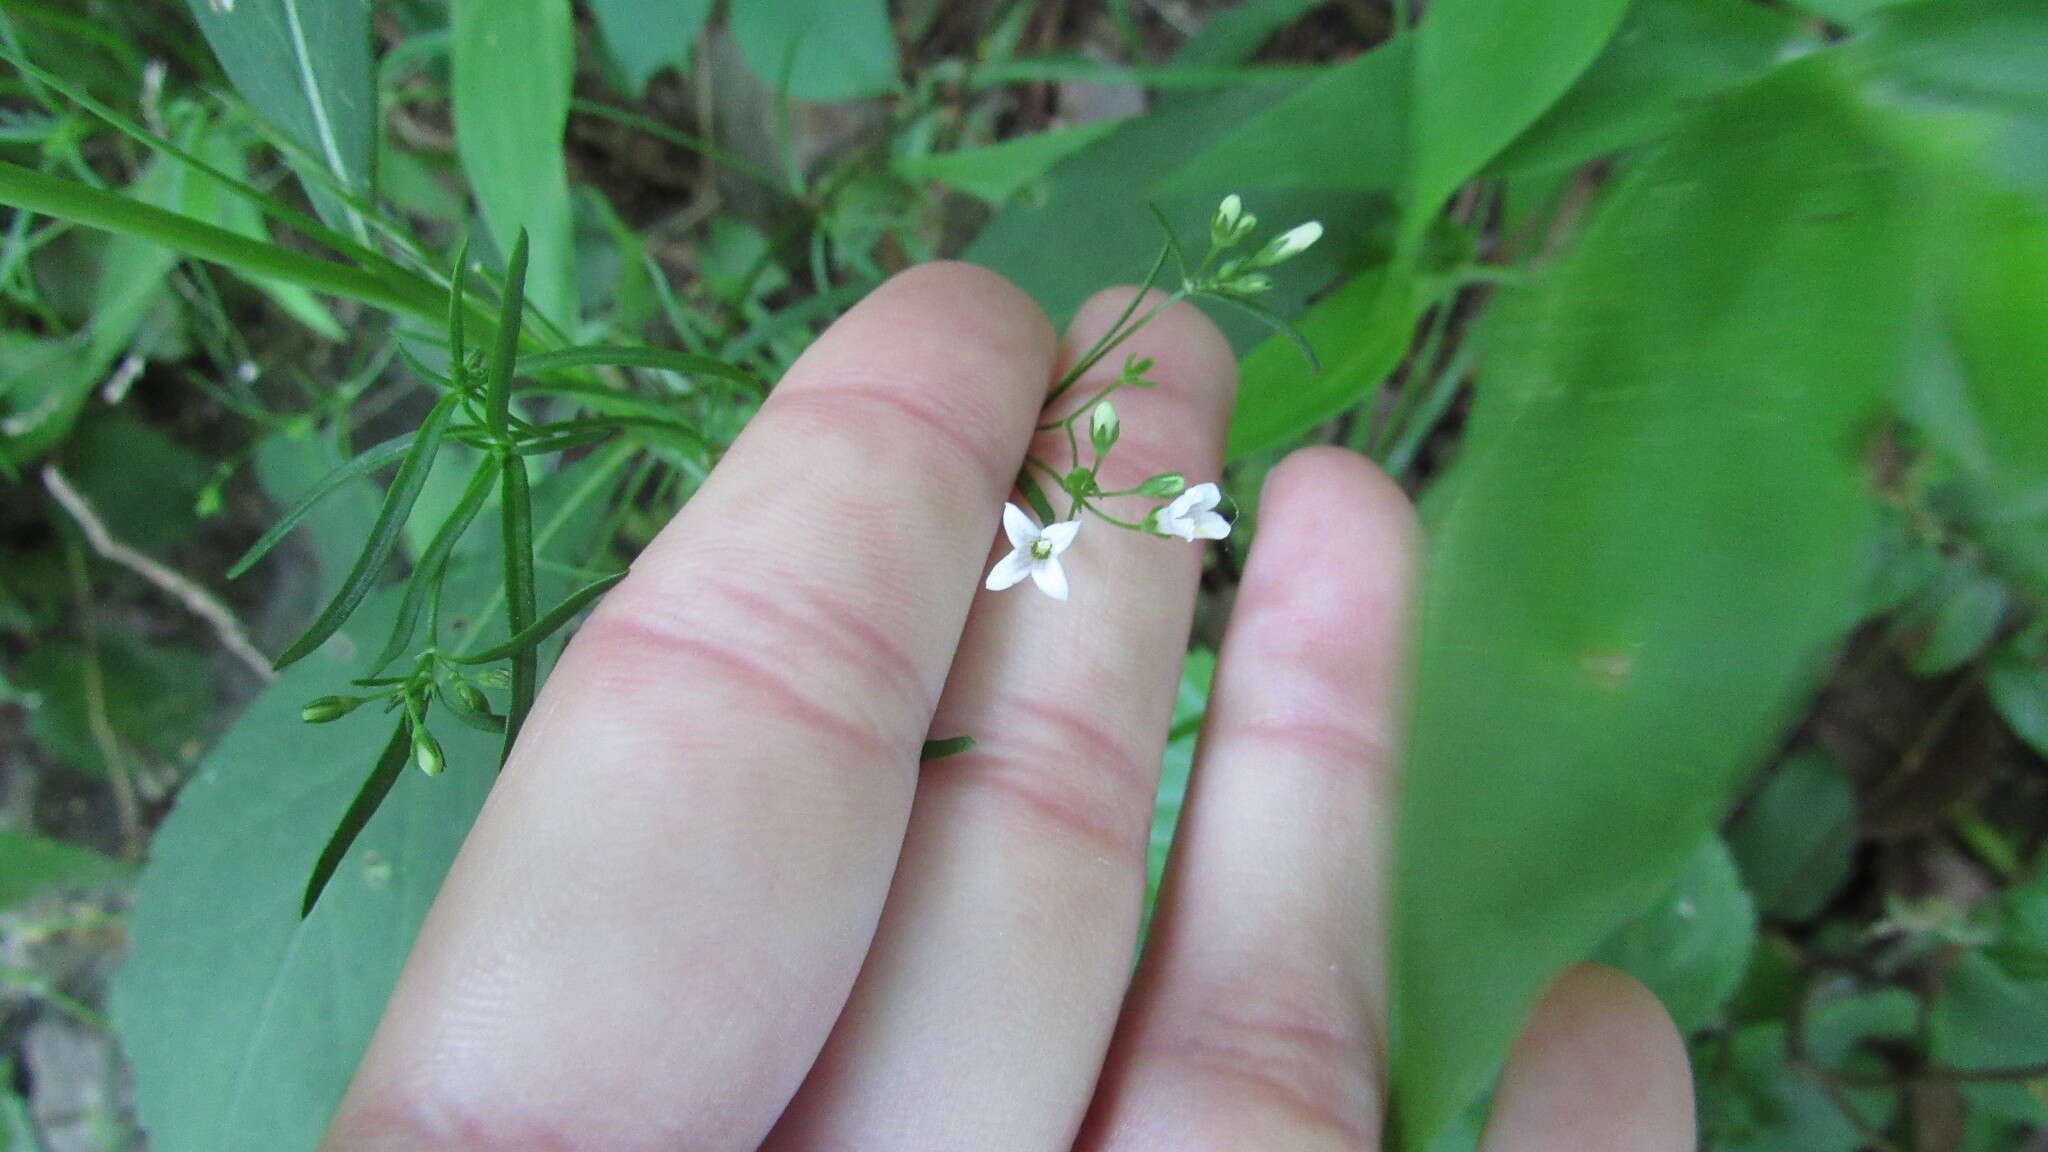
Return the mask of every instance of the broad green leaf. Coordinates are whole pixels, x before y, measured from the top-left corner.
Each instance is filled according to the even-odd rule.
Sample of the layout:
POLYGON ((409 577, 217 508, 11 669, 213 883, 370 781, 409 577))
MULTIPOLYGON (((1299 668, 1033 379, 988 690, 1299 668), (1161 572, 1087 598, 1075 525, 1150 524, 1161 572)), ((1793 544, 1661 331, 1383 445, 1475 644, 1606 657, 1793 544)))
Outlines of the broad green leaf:
POLYGON ((1035 188, 1054 164, 1116 130, 1121 120, 1102 120, 1067 128, 1052 129, 975 148, 896 158, 891 164, 897 175, 909 181, 932 181, 999 207, 1021 191, 1035 188))
MULTIPOLYGON (((1155 201, 1134 174, 1170 170, 1230 126, 1241 122, 1299 88, 1300 77, 1281 77, 1179 100, 1149 115, 1124 122, 1116 131, 1057 165, 1047 177, 1045 198, 1016 198, 994 217, 966 251, 966 258, 1001 272, 1035 298, 1057 324, 1064 324, 1090 295, 1109 286, 1136 283, 1157 255, 1162 238, 1151 209, 1155 201)), ((1322 242, 1275 271, 1275 288, 1260 299, 1285 316, 1298 312, 1311 292, 1367 259, 1369 226, 1389 218, 1389 207, 1383 196, 1337 191, 1275 191, 1249 198, 1246 206, 1276 230, 1307 219, 1320 219, 1328 229, 1322 242)), ((1157 205, 1184 240, 1193 245, 1207 235, 1208 222, 1222 196, 1234 190, 1222 187, 1155 199, 1157 205)), ((1262 324, 1219 311, 1217 321, 1241 349, 1267 334, 1262 324)))
POLYGON ((112 535, 129 545, 155 555, 190 541, 196 525, 195 503, 207 473, 199 455, 121 409, 99 410, 83 418, 65 441, 64 472, 76 490, 87 498, 112 535))
MULTIPOLYGON (((1969 1070, 1991 1070, 2048 1064, 2048 979, 2023 980, 1982 954, 1970 953, 1949 970, 1930 1014, 1931 1052, 1942 1065, 1969 1070)), ((1964 1090, 1972 1106, 2009 1119, 2037 1125, 2048 1124, 2048 1076, 2031 1082, 1971 1085, 1964 1090)))
MULTIPOLYGON (((243 236, 267 241, 269 236, 262 213, 255 204, 209 178, 197 173, 187 176, 194 187, 186 212, 243 236)), ((344 339, 343 329, 326 307, 304 286, 274 277, 249 275, 244 277, 283 311, 325 339, 338 342, 344 339)), ((194 143, 193 151, 216 168, 247 183, 245 153, 226 130, 216 127, 194 143)))
POLYGON ((1618 25, 1629 0, 1452 0, 1431 5, 1416 36, 1415 93, 1412 103, 1411 209, 1404 236, 1417 239, 1444 200, 1549 108, 1597 56, 1618 25))
POLYGON ((1770 750, 1790 712, 1852 620, 1869 515, 1860 453, 1896 367, 1912 278, 1906 196, 1888 127, 1815 60, 1712 107, 1626 176, 1567 259, 1509 304, 1433 534, 1420 615, 1414 712, 1402 812, 1394 930, 1394 1103, 1405 1148, 1419 1148, 1489 1081, 1530 1003, 1549 979, 1660 892, 1715 821, 1733 785, 1770 750))
MULTIPOLYGON (((1899 987, 1843 991, 1811 998, 1805 1007, 1804 1036, 1807 1057, 1819 1067, 1855 1076, 1881 1077, 1890 1071, 1889 1064, 1875 1049, 1885 1045, 1894 1048, 1917 1044, 1922 1006, 1918 997, 1899 987)), ((1844 1090, 1837 1104, 1854 1110, 1870 1128, 1883 1129, 1899 1106, 1899 1093, 1879 1088, 1844 1090)))
POLYGON ((2048 981, 2048 871, 2042 871, 2030 879, 2007 889, 2000 899, 2000 922, 1998 939, 1987 952, 2003 969, 2017 978, 2032 981, 2048 981))
POLYGON ((1390 267, 1364 271, 1310 307, 1297 322, 1297 330, 1315 351, 1318 364, 1308 363, 1288 339, 1273 336, 1255 347, 1244 357, 1228 441, 1227 458, 1234 460, 1283 444, 1371 394, 1407 350, 1416 322, 1415 308, 1406 279, 1389 283, 1390 267))
POLYGON ((896 49, 885 0, 750 0, 728 6, 730 31, 744 61, 769 88, 799 100, 827 103, 886 93, 898 87, 896 49))
POLYGON ((2037 589, 2048 589, 2048 405, 2041 404, 2042 365, 2048 361, 2048 215, 2024 198, 1960 178, 1947 181, 1946 192, 1956 206, 1956 225, 1944 247, 1950 272, 1941 305, 1943 343, 1919 359, 1904 400, 1904 411, 1960 482, 1953 503, 1976 537, 2037 589))
POLYGON ((1679 124, 1694 104, 1758 77, 1783 55, 1799 31, 1799 22, 1789 13, 1742 0, 1634 0, 1608 45, 1563 96, 1494 160, 1488 170, 1502 172, 1565 168, 1656 136, 1679 124))
POLYGON ((1204 66, 1227 66, 1240 64, 1252 57, 1270 37, 1327 0, 1243 0, 1206 18, 1201 28, 1174 53, 1174 62, 1179 65, 1204 66))
POLYGON ((1765 1023, 1743 1028, 1698 1054, 1701 1147, 1723 1152, 1856 1152, 1863 1147, 1862 1134, 1811 1074, 1790 1064, 1785 1024, 1765 1023))
POLYGON ((366 605, 341 632, 352 643, 325 648, 288 670, 259 696, 188 783, 154 839, 130 924, 131 950, 115 982, 109 1008, 135 1073, 138 1115, 157 1152, 311 1152, 353 1072, 423 915, 491 782, 495 739, 454 725, 440 734, 451 768, 435 780, 407 771, 345 859, 310 917, 299 917, 307 879, 324 844, 389 737, 389 718, 370 708, 310 732, 298 716, 304 701, 333 691, 389 626, 389 593, 366 605))
POLYGON ((1217 134, 1211 144, 1155 182, 1156 194, 1210 193, 1218 189, 1248 193, 1271 188, 1340 188, 1387 193, 1402 187, 1408 173, 1410 88, 1412 84, 1412 38, 1392 41, 1336 67, 1228 131, 1217 134))
POLYGON ((1681 1032, 1690 1033, 1716 1021, 1726 1003, 1742 982, 1756 938, 1756 910, 1728 849, 1718 836, 1709 836, 1689 858, 1669 891, 1653 906, 1608 937, 1591 959, 1627 971, 1657 995, 1681 1032))
POLYGON ((2017 654, 2003 654, 1994 663, 1988 679, 1988 688, 1991 698, 2001 717, 2017 736, 2039 755, 2048 757, 2048 669, 2017 654))
POLYGON ((2042 116, 2048 111, 2048 0, 1923 0, 1886 7, 1874 16, 1869 41, 1857 46, 1874 60, 1887 81, 1932 98, 2008 114, 2042 116))
POLYGON ((687 68, 695 42, 712 12, 713 0, 590 0, 590 6, 612 56, 618 61, 633 95, 642 95, 653 75, 665 67, 687 68))
POLYGON ((1950 673, 1976 658, 1992 642, 2008 610, 2008 597, 2003 583, 1981 572, 1963 571, 1937 585, 1938 603, 1934 607, 1930 629, 1910 665, 1915 674, 1930 677, 1950 673))
POLYGON ((532 252, 526 299, 544 316, 567 329, 577 321, 573 222, 563 151, 574 69, 574 30, 568 0, 453 0, 451 7, 453 111, 460 160, 497 249, 509 253, 522 229, 530 236, 532 252))
POLYGON ((101 776, 108 770, 97 733, 94 712, 99 710, 124 749, 148 762, 185 766, 198 757, 207 717, 214 704, 205 656, 192 650, 167 644, 145 644, 128 633, 100 626, 92 648, 53 639, 40 642, 10 670, 17 689, 32 697, 28 706, 28 732, 49 755, 75 771, 101 776))
POLYGON ((82 847, 32 833, 0 830, 0 911, 9 910, 22 903, 58 889, 127 883, 133 877, 133 866, 82 847))
POLYGON ((1764 914, 1782 920, 1803 921, 1819 913, 1849 878, 1857 836, 1857 804, 1853 785, 1835 761, 1817 753, 1790 757, 1777 767, 1729 827, 1728 840, 1747 884, 1764 914))
POLYGON ((369 198, 374 188, 378 111, 371 56, 370 0, 239 0, 229 5, 210 0, 186 0, 186 5, 240 95, 320 165, 321 177, 302 176, 302 181, 324 220, 364 241, 368 239, 367 227, 329 187, 330 182, 358 198, 369 198))

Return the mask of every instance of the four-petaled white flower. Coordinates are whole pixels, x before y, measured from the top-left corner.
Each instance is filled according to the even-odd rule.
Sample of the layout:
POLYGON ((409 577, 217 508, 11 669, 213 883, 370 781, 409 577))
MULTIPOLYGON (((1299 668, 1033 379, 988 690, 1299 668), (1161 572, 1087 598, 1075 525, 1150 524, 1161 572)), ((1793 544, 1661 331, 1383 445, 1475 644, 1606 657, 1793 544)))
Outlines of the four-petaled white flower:
POLYGON ((1189 488, 1157 512, 1155 522, 1159 534, 1175 536, 1191 542, 1197 540, 1221 540, 1228 536, 1233 525, 1215 510, 1222 501, 1221 491, 1215 483, 1204 483, 1189 488))
POLYGON ((1012 587, 1028 576, 1042 592, 1056 600, 1065 601, 1068 597, 1069 585, 1059 557, 1072 545, 1081 527, 1079 519, 1053 523, 1041 528, 1029 514, 1013 503, 1006 503, 1003 514, 1003 527, 1013 549, 993 566, 985 582, 986 589, 999 591, 1012 587))

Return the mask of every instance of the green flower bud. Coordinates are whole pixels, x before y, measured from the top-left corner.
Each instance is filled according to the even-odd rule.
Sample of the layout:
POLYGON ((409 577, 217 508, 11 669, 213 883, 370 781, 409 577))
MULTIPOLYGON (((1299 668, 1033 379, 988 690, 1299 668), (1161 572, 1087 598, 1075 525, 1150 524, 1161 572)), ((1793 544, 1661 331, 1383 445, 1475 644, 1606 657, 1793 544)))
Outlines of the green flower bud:
POLYGON ((1120 418, 1110 401, 1104 400, 1095 406, 1091 415, 1090 428, 1091 439, 1097 454, 1106 453, 1120 436, 1120 418))
POLYGON ((500 689, 509 687, 511 680, 509 670, 502 668, 491 668, 475 675, 476 681, 486 686, 500 689))
POLYGON ((347 715, 369 699, 364 697, 331 695, 310 701, 301 710, 302 720, 307 723, 318 724, 331 722, 347 715))
POLYGON ((1143 482, 1138 489, 1138 494, 1146 497, 1167 498, 1179 495, 1186 487, 1185 475, 1175 473, 1157 474, 1143 482))
POLYGON ((472 684, 465 682, 456 684, 452 693, 455 702, 462 708, 476 715, 487 717, 494 715, 490 702, 480 690, 472 684))
POLYGON ((430 777, 440 775, 445 765, 444 757, 441 747, 435 737, 423 727, 416 727, 413 732, 413 751, 416 764, 423 773, 430 777))
POLYGON ((1216 285, 1216 290, 1225 294, 1247 296, 1260 294, 1270 289, 1273 283, 1270 276, 1259 272, 1248 272, 1216 285))

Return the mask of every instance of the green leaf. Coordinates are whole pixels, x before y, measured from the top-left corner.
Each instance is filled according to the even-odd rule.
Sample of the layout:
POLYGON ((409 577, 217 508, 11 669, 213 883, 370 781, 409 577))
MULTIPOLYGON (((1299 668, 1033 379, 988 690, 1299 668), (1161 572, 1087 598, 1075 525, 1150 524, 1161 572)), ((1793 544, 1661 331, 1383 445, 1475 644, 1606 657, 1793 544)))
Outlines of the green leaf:
POLYGON ((1414 714, 1402 810, 1394 929, 1394 1097, 1405 1148, 1419 1148, 1489 1081, 1530 1004, 1550 978, 1659 893, 1715 821, 1735 781, 1770 750, 1791 710, 1849 625, 1869 528, 1861 450, 1897 364, 1912 280, 1904 186, 1889 130, 1817 59, 1714 106, 1626 176, 1564 263, 1505 303, 1461 458, 1438 505, 1420 615, 1414 714))
MULTIPOLYGON (((1132 283, 1153 263, 1161 241, 1147 189, 1131 174, 1170 170, 1222 132, 1299 88, 1300 77, 1279 77, 1175 101, 1156 112, 1124 122, 1108 136, 1057 165, 1045 180, 1045 198, 1017 197, 995 216, 968 248, 964 256, 1004 274, 1037 300, 1056 324, 1064 324, 1085 299, 1109 285, 1132 283)), ((1276 286, 1261 299, 1282 316, 1298 313, 1311 293, 1367 259, 1369 227, 1388 218, 1390 209, 1385 196, 1341 190, 1276 191, 1256 197, 1247 207, 1276 228, 1307 219, 1320 219, 1328 229, 1322 242, 1274 271, 1276 286)), ((1182 237, 1204 237, 1219 200, 1232 189, 1223 187, 1157 199, 1157 206, 1182 237)), ((1266 335, 1263 324, 1222 312, 1217 322, 1241 350, 1266 335)))
POLYGON ((412 753, 410 722, 402 717, 395 725, 391 736, 368 776, 323 847, 307 882, 300 909, 301 918, 310 915, 327 885, 361 832, 375 814, 400 776, 412 753))
POLYGON ((1857 46, 1873 60, 1887 81, 1929 98, 2016 115, 2048 115, 2048 0, 1924 0, 1918 3, 1890 5, 1875 14, 1868 40, 1857 46))
POLYGON ((1315 352, 1314 361, 1305 360, 1290 339, 1277 335, 1257 345, 1244 357, 1229 434, 1227 457, 1233 461, 1288 442, 1368 395, 1401 360, 1413 333, 1416 316, 1406 279, 1391 283, 1387 266, 1361 273, 1310 307, 1297 324, 1297 330, 1315 352))
POLYGON ((2017 736, 2039 755, 2048 757, 2048 670, 2018 654, 2002 654, 1993 666, 1988 681, 1989 694, 2001 717, 2017 736))
POLYGON ((373 194, 378 112, 371 57, 370 0, 238 0, 234 4, 186 0, 186 5, 239 93, 321 166, 319 178, 302 174, 301 181, 325 220, 364 241, 368 238, 366 226, 329 187, 330 182, 360 199, 373 194))
POLYGON ((1410 214, 1403 234, 1409 242, 1419 237, 1446 198, 1548 109, 1596 57, 1618 26, 1629 0, 1454 0, 1431 6, 1417 34, 1410 214))
POLYGON ((486 664, 509 658, 518 653, 533 649, 561 628, 598 597, 624 579, 626 573, 622 571, 591 581, 571 594, 532 624, 501 643, 469 655, 451 658, 453 663, 465 665, 486 664))
POLYGON ((1017 137, 982 147, 895 158, 891 166, 899 177, 911 181, 930 181, 978 198, 997 208, 1021 192, 1036 187, 1053 165, 1115 131, 1122 121, 1109 119, 1017 137))
POLYGON ((563 150, 574 70, 574 29, 568 0, 451 0, 453 112, 460 161, 498 250, 509 253, 522 230, 531 237, 533 263, 526 297, 541 315, 566 328, 577 320, 573 225, 563 150))
POLYGON ((1701 1147, 1726 1152, 1855 1152, 1864 1146, 1862 1135, 1811 1074, 1789 1063, 1786 1026, 1778 1022, 1744 1027, 1694 1062, 1700 1070, 1701 1147))
POLYGON ((751 0, 728 6, 731 34, 746 65, 771 89, 799 100, 828 103, 891 92, 897 87, 896 49, 885 0, 751 0))
POLYGON ((202 654, 183 647, 144 642, 128 633, 101 627, 93 647, 44 639, 10 670, 17 688, 29 697, 28 732, 46 752, 71 770, 104 777, 108 770, 93 713, 99 709, 121 746, 145 759, 168 765, 188 765, 201 750, 213 701, 211 686, 215 681, 202 654))
POLYGON ((196 530, 195 502, 207 474, 198 454, 168 438, 154 426, 136 419, 120 408, 89 413, 74 429, 65 443, 65 475, 88 501, 115 538, 147 553, 158 553, 189 541, 196 530))
MULTIPOLYGON (((503 294, 501 298, 494 343, 486 369, 483 391, 489 429, 494 436, 503 439, 509 432, 511 384, 516 371, 520 334, 524 315, 523 298, 527 283, 529 247, 527 233, 522 229, 516 233, 510 252, 503 294)), ((458 338, 461 333, 451 323, 451 332, 458 338)))
POLYGON ((1963 572, 1939 585, 1940 601, 1934 610, 1932 626, 1910 665, 1915 674, 1932 677, 1954 671, 1977 657, 1992 642, 2008 610, 2008 597, 2003 583, 1980 572, 1963 572))
POLYGON ((1193 66, 1230 66, 1240 64, 1254 56, 1264 43, 1280 30, 1322 4, 1326 0, 1243 0, 1206 18, 1200 29, 1174 53, 1174 64, 1193 66))
MULTIPOLYGON (((501 532, 508 646, 522 639, 535 624, 538 610, 534 559, 531 493, 525 460, 514 458, 501 469, 501 532)), ((538 646, 530 644, 513 648, 508 654, 511 661, 511 683, 500 761, 509 756, 537 693, 539 670, 538 646)))
POLYGON ((332 599, 313 622, 274 662, 279 670, 310 654, 334 634, 370 591, 392 553, 426 478, 447 426, 462 397, 451 392, 438 401, 414 437, 385 496, 376 522, 359 556, 332 599))
POLYGON ((515 375, 536 376, 578 367, 598 365, 646 368, 672 372, 689 377, 709 377, 731 382, 757 394, 766 391, 760 380, 744 370, 715 357, 665 349, 625 346, 577 346, 524 356, 518 360, 515 375))
POLYGON ((131 949, 116 978, 109 1009, 135 1073, 140 1120, 158 1152, 312 1152, 356 1065, 426 910, 491 783, 495 738, 457 728, 441 735, 452 768, 436 780, 406 772, 338 868, 311 917, 299 918, 307 881, 329 835, 387 742, 389 731, 371 709, 310 732, 299 718, 299 707, 352 673, 350 665, 389 628, 392 596, 387 592, 366 605, 340 633, 353 643, 321 650, 287 671, 255 700, 189 782, 154 839, 129 923, 131 949))
POLYGON ((477 465, 456 504, 421 554, 399 604, 392 633, 372 666, 374 671, 380 671, 402 655, 411 643, 421 611, 437 597, 441 582, 457 545, 484 503, 498 477, 499 461, 494 456, 485 456, 477 465))
POLYGON ((1763 912, 1777 919, 1802 922, 1820 913, 1849 878, 1857 836, 1857 803, 1853 783, 1831 758, 1816 753, 1789 757, 1770 776, 1729 827, 1728 838, 1745 880, 1763 912))
POLYGON ((973 737, 961 736, 941 739, 928 739, 923 744, 920 755, 920 763, 927 763, 961 754, 972 749, 976 745, 973 737))
MULTIPOLYGON (((1209 195, 1219 189, 1246 193, 1268 188, 1342 188, 1386 193, 1401 188, 1407 175, 1409 154, 1408 119, 1413 66, 1412 38, 1398 39, 1325 71, 1314 80, 1215 138, 1208 146, 1154 182, 1155 195, 1191 194, 1209 195)), ((1262 209, 1261 218, 1279 224, 1262 209)))
POLYGON ((591 0, 591 7, 606 44, 623 71, 630 91, 637 96, 643 95, 652 76, 666 66, 688 67, 693 46, 711 13, 715 0, 591 0))
POLYGON ((317 291, 352 298, 391 312, 430 320, 439 318, 445 303, 445 293, 423 277, 386 270, 375 273, 345 264, 320 259, 154 207, 135 198, 108 192, 0 161, 0 203, 121 235, 138 237, 187 255, 251 274, 289 280, 317 291))
POLYGON ((54 890, 129 883, 135 873, 132 866, 92 850, 31 833, 0 830, 0 911, 6 911, 54 890))
POLYGON ((412 450, 416 433, 404 433, 364 451, 329 472, 318 481, 236 561, 227 574, 230 580, 244 574, 296 528, 324 499, 352 482, 365 478, 379 469, 405 456, 412 450))
POLYGON ((1795 15, 1742 0, 1634 0, 1605 49, 1562 97, 1498 156, 1488 168, 1495 173, 1564 168, 1662 134, 1681 122, 1693 105, 1757 77, 1781 58, 1801 29, 1795 15))
POLYGON ((1690 1033, 1715 1022, 1744 978, 1756 937, 1756 907, 1744 888, 1733 857, 1718 836, 1709 836, 1689 858, 1670 890, 1653 906, 1608 937, 1591 958, 1630 973, 1658 996, 1681 1032, 1690 1033))
MULTIPOLYGON (((1950 969, 1930 1013, 1931 1052, 1942 1065, 1967 1070, 1995 1070, 2048 1063, 2048 980, 2027 980, 2014 976, 1985 955, 1969 953, 1950 969)), ((1973 1106, 2005 1118, 2034 1125, 2048 1124, 2048 1076, 2031 1082, 1966 1086, 1965 1093, 1973 1106)))

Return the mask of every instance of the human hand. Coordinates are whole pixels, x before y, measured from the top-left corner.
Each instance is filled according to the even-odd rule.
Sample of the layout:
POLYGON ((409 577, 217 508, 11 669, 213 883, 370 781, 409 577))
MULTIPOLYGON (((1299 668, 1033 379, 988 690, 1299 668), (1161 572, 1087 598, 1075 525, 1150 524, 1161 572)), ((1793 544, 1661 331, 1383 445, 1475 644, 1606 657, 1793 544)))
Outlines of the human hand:
MULTIPOLYGON (((1195 547, 1127 532, 1087 530, 1064 558, 1074 591, 1064 605, 1031 590, 980 591, 991 540, 1055 367, 1110 324, 1129 294, 1091 301, 1061 347, 1034 305, 991 273, 940 263, 897 276, 826 333, 791 371, 715 472, 569 645, 440 893, 325 1146, 326 1152, 964 1150, 1161 1152, 1376 1148, 1382 1115, 1386 840, 1413 528, 1404 496, 1360 458, 1328 448, 1301 452, 1273 470, 1225 646, 1175 857, 1144 962, 1131 982, 1153 794, 1200 568, 1195 547), (975 738, 973 751, 918 767, 926 733, 975 738)), ((1498 1090, 1486 1152, 1678 1152, 1693 1147, 1690 1086, 1683 1048, 1657 1003, 1624 976, 1583 968, 1565 976, 1540 1006, 1498 1090)), ((1158 471, 1216 477, 1235 370, 1227 344, 1197 311, 1180 304, 1129 341, 1161 385, 1119 397, 1126 431, 1104 485, 1125 488, 1158 471)))

